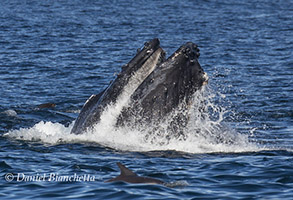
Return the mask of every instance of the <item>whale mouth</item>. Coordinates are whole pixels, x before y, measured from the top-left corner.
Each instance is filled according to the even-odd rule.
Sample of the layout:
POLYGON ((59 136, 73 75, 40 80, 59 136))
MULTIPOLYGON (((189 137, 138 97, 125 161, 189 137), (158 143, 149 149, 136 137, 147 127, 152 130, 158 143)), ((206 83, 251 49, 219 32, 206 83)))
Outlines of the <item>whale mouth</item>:
POLYGON ((160 126, 160 122, 170 119, 168 130, 175 133, 182 129, 187 120, 179 114, 173 115, 173 111, 180 107, 183 114, 189 110, 184 106, 193 100, 193 94, 203 86, 208 83, 208 76, 199 64, 198 59, 200 55, 198 46, 192 42, 188 42, 180 47, 170 56, 166 60, 165 52, 160 46, 159 40, 157 38, 145 43, 144 47, 138 51, 134 58, 127 64, 123 66, 121 71, 113 82, 103 91, 87 101, 77 119, 70 133, 79 134, 94 128, 96 124, 106 124, 110 127, 129 126, 140 124, 145 125, 154 124, 154 129, 160 126), (179 128, 175 127, 179 123, 179 128), (178 121, 177 117, 182 119, 178 121))

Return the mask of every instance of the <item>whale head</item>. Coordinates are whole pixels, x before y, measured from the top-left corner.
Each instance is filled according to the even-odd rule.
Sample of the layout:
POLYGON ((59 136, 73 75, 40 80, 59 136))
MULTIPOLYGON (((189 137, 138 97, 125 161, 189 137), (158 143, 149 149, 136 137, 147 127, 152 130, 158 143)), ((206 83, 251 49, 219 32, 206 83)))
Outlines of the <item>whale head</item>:
POLYGON ((122 126, 126 125, 137 126, 137 124, 150 127, 149 124, 155 124, 154 128, 160 127, 162 121, 168 121, 173 132, 177 132, 185 126, 188 119, 185 115, 185 111, 188 111, 194 97, 194 93, 207 83, 208 77, 198 62, 199 54, 199 50, 196 44, 189 42, 183 45, 178 49, 166 60, 164 51, 160 46, 160 41, 156 38, 144 44, 144 46, 129 63, 122 67, 121 71, 113 82, 103 91, 100 94, 94 95, 86 102, 73 127, 71 133, 79 134, 93 128, 95 124, 99 123, 101 119, 107 119, 107 123, 111 125, 122 126), (171 116, 171 120, 165 119, 172 111, 176 111, 180 106, 180 116, 171 116))
POLYGON ((190 42, 183 45, 164 62, 159 66, 149 75, 135 92, 133 96, 135 104, 142 108, 140 114, 147 118, 150 120, 158 119, 163 117, 174 109, 176 109, 180 103, 184 103, 189 104, 192 99, 194 93, 207 83, 208 79, 207 75, 203 70, 198 61, 199 55, 199 49, 194 43, 190 42))

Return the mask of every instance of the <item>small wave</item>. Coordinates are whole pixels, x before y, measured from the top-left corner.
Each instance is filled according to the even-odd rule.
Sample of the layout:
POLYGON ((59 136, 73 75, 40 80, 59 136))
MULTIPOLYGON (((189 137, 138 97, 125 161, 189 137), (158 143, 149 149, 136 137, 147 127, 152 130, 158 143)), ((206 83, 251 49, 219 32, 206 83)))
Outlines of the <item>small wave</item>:
POLYGON ((177 181, 166 183, 165 182, 164 186, 172 188, 180 187, 184 187, 189 186, 188 182, 183 180, 181 181, 177 181))
POLYGON ((2 112, 8 116, 15 117, 17 116, 17 112, 15 110, 9 109, 10 110, 6 110, 2 112))

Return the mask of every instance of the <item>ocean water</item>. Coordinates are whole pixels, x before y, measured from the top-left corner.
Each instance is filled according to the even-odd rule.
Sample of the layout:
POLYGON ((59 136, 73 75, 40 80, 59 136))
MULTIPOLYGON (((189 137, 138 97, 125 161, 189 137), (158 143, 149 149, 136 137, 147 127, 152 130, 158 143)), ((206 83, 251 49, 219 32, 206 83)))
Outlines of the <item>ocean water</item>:
POLYGON ((2 0, 0 4, 0 189, 0 199, 293 199, 293 27, 293 2, 284 0, 276 1, 261 0, 257 1, 238 1, 226 0, 220 1, 131 1, 32 1, 2 0), (209 76, 209 84, 195 94, 185 140, 174 138, 168 140, 160 134, 146 139, 146 132, 138 128, 113 129, 111 113, 103 117, 102 122, 96 126, 94 131, 81 135, 71 135, 70 130, 84 103, 92 94, 97 94, 113 80, 124 64, 128 62, 145 41, 158 37, 168 56, 188 40, 199 45, 201 54, 199 61, 209 76), (121 182, 104 183, 109 179, 120 174, 116 162, 122 163, 140 175, 160 179, 168 184, 164 185, 130 184, 121 182), (55 108, 37 108, 42 103, 55 103, 55 108), (202 113, 202 107, 208 112, 202 113))

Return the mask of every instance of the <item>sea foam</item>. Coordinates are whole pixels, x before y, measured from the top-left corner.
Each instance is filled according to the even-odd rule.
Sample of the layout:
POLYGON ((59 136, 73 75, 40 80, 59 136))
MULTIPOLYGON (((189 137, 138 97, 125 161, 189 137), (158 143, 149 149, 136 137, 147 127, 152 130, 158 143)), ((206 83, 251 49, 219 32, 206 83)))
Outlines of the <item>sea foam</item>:
POLYGON ((262 148, 250 141, 248 134, 240 134, 225 123, 225 108, 214 103, 215 93, 209 87, 205 87, 194 94, 194 100, 189 110, 186 114, 189 120, 187 125, 183 132, 184 137, 173 136, 167 130, 169 119, 177 112, 181 112, 180 107, 168 116, 165 122, 160 123, 160 130, 157 134, 156 132, 149 133, 154 130, 153 127, 136 124, 129 127, 122 127, 118 128, 114 126, 116 118, 127 101, 119 101, 114 105, 109 105, 102 114, 100 122, 94 126, 94 128, 83 134, 76 135, 70 133, 74 123, 67 127, 60 123, 46 122, 42 121, 29 128, 22 128, 18 130, 12 130, 5 134, 6 137, 14 138, 18 140, 23 140, 43 143, 53 145, 64 143, 97 143, 103 146, 125 151, 145 151, 172 150, 190 153, 234 152, 260 151, 262 148))

